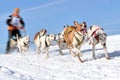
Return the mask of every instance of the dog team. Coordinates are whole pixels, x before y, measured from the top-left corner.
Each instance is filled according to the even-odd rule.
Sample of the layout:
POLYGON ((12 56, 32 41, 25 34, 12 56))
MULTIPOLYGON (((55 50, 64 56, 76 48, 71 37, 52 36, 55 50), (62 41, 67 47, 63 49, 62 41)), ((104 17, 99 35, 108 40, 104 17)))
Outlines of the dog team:
MULTIPOLYGON (((85 61, 81 59, 82 55, 80 49, 85 42, 89 42, 89 45, 92 45, 92 56, 95 60, 95 47, 99 42, 102 45, 104 50, 106 59, 110 59, 110 58, 107 52, 106 41, 107 34, 104 31, 100 26, 94 25, 90 26, 90 27, 87 31, 87 26, 86 22, 79 23, 76 21, 74 21, 74 25, 70 25, 64 26, 63 31, 60 33, 56 35, 54 34, 47 34, 47 30, 46 29, 42 29, 34 35, 34 41, 33 41, 36 46, 36 51, 37 53, 41 53, 42 50, 45 50, 46 52, 46 56, 48 59, 49 55, 49 49, 51 45, 52 41, 57 41, 57 43, 59 47, 59 51, 62 56, 63 54, 62 50, 65 49, 69 49, 70 54, 74 56, 74 57, 78 57, 78 58, 80 62, 84 62, 85 61)), ((15 48, 16 45, 17 47, 19 52, 22 53, 23 53, 29 49, 30 42, 30 38, 29 35, 25 35, 23 38, 21 35, 20 30, 22 30, 26 31, 24 25, 25 27, 25 24, 23 20, 19 14, 20 10, 19 8, 15 8, 13 14, 9 16, 6 22, 8 26, 8 40, 6 50, 7 55, 9 52, 10 54, 10 50, 15 48)))

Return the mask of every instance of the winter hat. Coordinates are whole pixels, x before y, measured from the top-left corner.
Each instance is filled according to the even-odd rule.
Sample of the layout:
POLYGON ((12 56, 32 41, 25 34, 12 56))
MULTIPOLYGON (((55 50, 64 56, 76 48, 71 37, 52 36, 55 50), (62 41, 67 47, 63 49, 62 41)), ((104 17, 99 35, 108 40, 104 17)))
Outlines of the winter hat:
POLYGON ((15 8, 14 11, 15 12, 19 12, 21 10, 19 8, 15 8))

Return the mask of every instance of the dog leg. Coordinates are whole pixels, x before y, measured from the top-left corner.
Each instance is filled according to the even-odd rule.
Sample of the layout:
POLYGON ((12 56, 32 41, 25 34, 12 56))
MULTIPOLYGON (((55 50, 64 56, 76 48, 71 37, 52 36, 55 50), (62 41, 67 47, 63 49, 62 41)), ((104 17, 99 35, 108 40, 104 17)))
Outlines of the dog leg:
POLYGON ((20 45, 19 50, 19 51, 22 55, 22 47, 20 45))
POLYGON ((84 62, 81 58, 81 54, 83 53, 79 52, 77 56, 78 56, 79 61, 82 63, 84 62))
POLYGON ((109 60, 110 58, 107 52, 106 44, 103 45, 103 46, 106 58, 107 59, 109 60))
POLYGON ((74 48, 76 52, 76 55, 80 54, 78 55, 81 57, 82 57, 82 53, 80 51, 80 45, 78 48, 74 48))
POLYGON ((75 46, 76 54, 80 62, 85 62, 81 59, 82 55, 82 54, 80 50, 81 46, 79 46, 76 48, 75 46))
POLYGON ((46 48, 46 59, 50 58, 49 57, 49 53, 47 52, 49 52, 49 48, 46 48))
POLYGON ((77 56, 80 62, 84 62, 81 58, 81 54, 82 54, 76 47, 77 52, 76 50, 77 53, 76 53, 71 50, 73 48, 70 48, 71 55, 72 54, 75 58, 77 56))
POLYGON ((75 57, 77 56, 76 53, 72 51, 72 48, 69 48, 70 54, 75 57))
POLYGON ((26 52, 28 49, 29 48, 23 47, 22 48, 22 53, 26 52))
POLYGON ((61 49, 59 49, 59 51, 60 55, 64 55, 61 49))
POLYGON ((40 47, 37 47, 36 45, 36 51, 39 55, 40 51, 40 47))
MULTIPOLYGON (((79 52, 81 48, 81 44, 79 47, 78 45, 78 52, 79 52)), ((82 53, 80 51, 80 55, 82 58, 82 53)))
POLYGON ((18 52, 21 53, 20 46, 18 46, 18 52))
POLYGON ((95 54, 95 46, 96 45, 92 44, 92 55, 93 59, 96 59, 95 54))
POLYGON ((60 44, 58 44, 59 48, 59 51, 60 55, 64 55, 60 46, 60 44))

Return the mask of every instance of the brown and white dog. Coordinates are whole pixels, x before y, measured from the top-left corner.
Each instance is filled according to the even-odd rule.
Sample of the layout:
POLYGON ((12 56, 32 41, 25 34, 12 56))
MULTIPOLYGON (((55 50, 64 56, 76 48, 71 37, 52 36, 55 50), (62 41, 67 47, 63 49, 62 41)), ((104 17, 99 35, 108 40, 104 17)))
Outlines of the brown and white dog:
POLYGON ((102 47, 103 46, 105 53, 106 59, 110 59, 110 58, 107 52, 106 42, 106 38, 107 36, 105 32, 104 33, 103 28, 99 27, 101 26, 94 25, 90 27, 90 30, 89 28, 87 35, 88 33, 88 38, 89 44, 92 44, 92 56, 95 60, 95 46, 99 43, 101 43, 102 47))
POLYGON ((39 39, 39 38, 47 33, 47 30, 46 29, 42 29, 34 35, 34 42, 39 39))
POLYGON ((20 53, 22 53, 28 50, 29 46, 30 39, 29 35, 27 35, 21 38, 17 38, 17 46, 20 53))
POLYGON ((34 42, 36 46, 36 50, 38 54, 39 53, 43 50, 46 50, 46 54, 47 54, 46 58, 50 57, 49 56, 48 51, 49 51, 49 47, 50 47, 52 41, 55 40, 55 35, 54 34, 50 34, 48 35, 44 35, 40 37, 37 38, 34 42))
POLYGON ((80 52, 80 48, 82 45, 84 41, 86 33, 87 32, 83 30, 86 30, 86 24, 84 23, 79 24, 78 22, 75 22, 75 26, 68 26, 68 27, 64 29, 64 40, 66 41, 67 45, 69 48, 70 52, 73 56, 77 56, 81 63, 82 62, 84 61, 81 59, 82 53, 80 52), (74 48, 75 51, 73 51, 74 48))

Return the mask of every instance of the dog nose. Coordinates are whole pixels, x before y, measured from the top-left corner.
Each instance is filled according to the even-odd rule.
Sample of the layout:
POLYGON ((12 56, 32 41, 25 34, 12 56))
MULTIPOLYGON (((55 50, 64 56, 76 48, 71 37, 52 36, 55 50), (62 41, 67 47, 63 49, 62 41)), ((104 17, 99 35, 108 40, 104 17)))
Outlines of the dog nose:
POLYGON ((106 46, 105 42, 104 44, 103 42, 103 46, 106 46))

